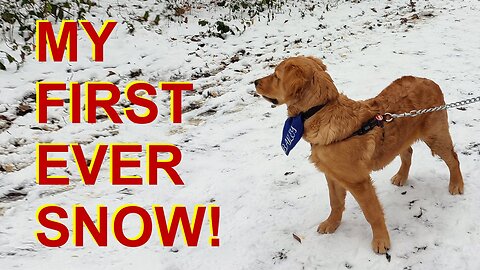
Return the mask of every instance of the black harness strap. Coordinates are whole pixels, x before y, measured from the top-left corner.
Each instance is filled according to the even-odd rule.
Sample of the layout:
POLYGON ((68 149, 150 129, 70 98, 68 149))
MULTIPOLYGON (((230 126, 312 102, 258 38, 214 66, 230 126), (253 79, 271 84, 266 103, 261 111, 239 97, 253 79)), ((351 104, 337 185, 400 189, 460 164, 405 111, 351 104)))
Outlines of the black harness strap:
MULTIPOLYGON (((361 126, 361 128, 356 131, 351 135, 344 139, 344 140, 350 138, 354 136, 358 136, 363 135, 374 129, 376 127, 383 127, 386 120, 384 116, 380 114, 377 114, 361 126)), ((309 118, 311 117, 319 111, 326 105, 324 104, 320 105, 318 105, 311 108, 305 112, 301 112, 302 121, 304 122, 309 118)))
POLYGON ((363 135, 370 131, 376 127, 382 127, 382 129, 384 125, 383 123, 385 120, 383 116, 379 114, 370 119, 364 124, 362 126, 359 130, 355 131, 352 135, 351 134, 348 138, 355 136, 363 135))

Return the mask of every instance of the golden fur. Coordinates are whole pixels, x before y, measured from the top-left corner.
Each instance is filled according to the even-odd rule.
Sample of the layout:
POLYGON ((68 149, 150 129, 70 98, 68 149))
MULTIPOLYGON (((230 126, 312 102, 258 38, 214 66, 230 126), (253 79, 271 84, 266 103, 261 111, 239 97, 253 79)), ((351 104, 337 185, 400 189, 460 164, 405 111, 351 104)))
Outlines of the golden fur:
POLYGON ((450 136, 446 111, 433 112, 412 118, 399 118, 385 124, 384 128, 377 127, 363 135, 348 137, 376 114, 408 112, 415 109, 420 109, 445 104, 442 92, 437 84, 427 79, 408 76, 396 80, 374 98, 362 101, 355 101, 338 92, 322 61, 313 57, 293 57, 285 60, 277 66, 274 73, 255 82, 257 92, 275 104, 287 104, 288 116, 295 116, 317 105, 326 104, 323 108, 305 121, 303 138, 311 144, 311 152, 310 161, 321 171, 325 173, 329 189, 331 212, 328 218, 320 224, 317 230, 320 233, 333 233, 340 224, 344 207, 346 191, 350 192, 358 202, 373 231, 372 249, 378 253, 385 253, 390 247, 389 235, 385 223, 383 211, 371 182, 370 173, 383 168, 397 156, 401 157, 402 164, 396 175, 392 177, 391 182, 399 186, 404 185, 408 177, 412 153, 411 144, 418 140, 424 141, 430 148, 432 152, 444 160, 450 171, 449 193, 462 195, 464 186, 457 156, 454 150, 450 136))

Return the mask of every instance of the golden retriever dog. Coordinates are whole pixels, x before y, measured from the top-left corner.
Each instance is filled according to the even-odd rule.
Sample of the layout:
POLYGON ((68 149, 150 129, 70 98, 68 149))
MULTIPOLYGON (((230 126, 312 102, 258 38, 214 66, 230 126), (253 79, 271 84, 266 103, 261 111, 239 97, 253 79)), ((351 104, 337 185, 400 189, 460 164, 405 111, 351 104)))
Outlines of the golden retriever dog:
POLYGON ((288 117, 294 117, 306 112, 319 105, 324 105, 304 121, 303 139, 311 144, 310 160, 318 169, 324 173, 328 184, 331 210, 329 217, 319 224, 317 231, 322 234, 334 232, 340 224, 344 209, 346 191, 350 192, 359 204, 367 221, 371 226, 373 236, 372 247, 376 253, 386 253, 391 245, 382 207, 377 197, 370 175, 372 171, 382 169, 398 155, 401 159, 401 167, 391 180, 394 185, 403 186, 407 180, 411 163, 412 151, 411 145, 418 140, 425 142, 432 152, 440 157, 448 166, 450 173, 449 192, 454 195, 463 193, 464 185, 458 159, 453 147, 449 130, 447 114, 445 110, 425 114, 415 117, 397 118, 390 122, 384 122, 383 127, 377 126, 362 135, 352 135, 371 119, 389 113, 400 113, 437 106, 445 104, 440 87, 431 80, 409 76, 398 79, 385 88, 379 95, 371 99, 360 101, 355 101, 338 92, 332 79, 326 71, 326 66, 318 58, 301 56, 286 59, 277 66, 273 74, 255 81, 256 91, 261 95, 274 104, 287 104, 288 117))

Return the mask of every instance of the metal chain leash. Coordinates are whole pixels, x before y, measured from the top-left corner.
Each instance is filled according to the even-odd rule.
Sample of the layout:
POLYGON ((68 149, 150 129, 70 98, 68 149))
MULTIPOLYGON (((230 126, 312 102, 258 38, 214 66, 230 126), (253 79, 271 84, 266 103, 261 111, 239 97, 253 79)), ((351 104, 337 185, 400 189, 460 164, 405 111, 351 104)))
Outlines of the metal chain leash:
POLYGON ((400 114, 390 113, 385 113, 384 116, 386 122, 390 122, 394 120, 396 118, 409 117, 413 117, 421 115, 427 113, 439 111, 466 105, 473 103, 480 102, 480 96, 472 98, 452 103, 441 105, 436 107, 426 108, 428 109, 413 110, 409 112, 399 113, 400 114))

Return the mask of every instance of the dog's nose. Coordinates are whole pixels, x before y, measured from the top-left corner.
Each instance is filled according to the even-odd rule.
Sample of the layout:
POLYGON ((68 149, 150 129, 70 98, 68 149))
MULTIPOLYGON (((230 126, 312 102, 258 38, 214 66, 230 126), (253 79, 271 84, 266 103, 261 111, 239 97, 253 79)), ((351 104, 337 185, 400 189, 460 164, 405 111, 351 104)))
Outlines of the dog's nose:
POLYGON ((254 81, 254 85, 257 86, 258 86, 259 82, 258 78, 257 80, 254 81))

